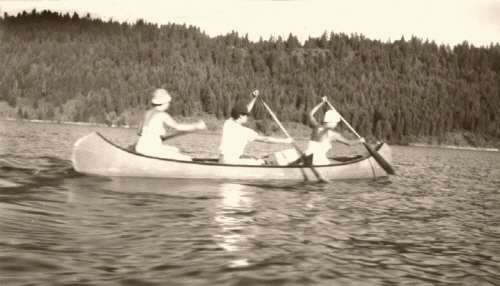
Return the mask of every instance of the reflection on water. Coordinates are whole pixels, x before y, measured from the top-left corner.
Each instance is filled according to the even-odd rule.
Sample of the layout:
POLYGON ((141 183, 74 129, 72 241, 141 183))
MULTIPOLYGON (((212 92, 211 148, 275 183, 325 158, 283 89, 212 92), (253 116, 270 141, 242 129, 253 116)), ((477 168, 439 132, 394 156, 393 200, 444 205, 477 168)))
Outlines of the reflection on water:
MULTIPOLYGON (((228 252, 236 252, 244 249, 254 235, 247 229, 251 227, 253 219, 249 215, 253 210, 253 200, 250 193, 244 190, 246 186, 237 184, 231 184, 221 184, 220 189, 221 198, 220 202, 216 207, 216 211, 214 219, 221 228, 221 232, 214 236, 219 240, 218 245, 228 252)), ((231 267, 239 267, 248 265, 248 259, 244 257, 230 261, 231 267)))

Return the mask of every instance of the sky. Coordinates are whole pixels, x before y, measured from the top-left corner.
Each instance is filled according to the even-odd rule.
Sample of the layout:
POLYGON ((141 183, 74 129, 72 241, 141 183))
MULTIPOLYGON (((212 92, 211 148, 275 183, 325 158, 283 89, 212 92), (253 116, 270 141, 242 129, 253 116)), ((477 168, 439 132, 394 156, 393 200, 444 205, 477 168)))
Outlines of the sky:
POLYGON ((176 23, 196 26, 210 36, 223 35, 235 30, 241 36, 247 34, 250 40, 257 41, 261 38, 267 40, 271 37, 282 36, 285 40, 290 33, 296 36, 302 41, 312 37, 319 37, 326 32, 344 33, 349 35, 354 33, 361 34, 368 38, 385 42, 397 40, 404 36, 407 41, 413 36, 418 38, 452 46, 466 41, 476 46, 487 46, 493 43, 500 43, 500 0, 142 0, 138 1, 128 0, 0 0, 0 13, 15 14, 21 10, 44 9, 62 12, 76 12, 82 15, 89 13, 94 17, 106 20, 111 19, 119 21, 134 22, 139 19, 158 24, 176 23))

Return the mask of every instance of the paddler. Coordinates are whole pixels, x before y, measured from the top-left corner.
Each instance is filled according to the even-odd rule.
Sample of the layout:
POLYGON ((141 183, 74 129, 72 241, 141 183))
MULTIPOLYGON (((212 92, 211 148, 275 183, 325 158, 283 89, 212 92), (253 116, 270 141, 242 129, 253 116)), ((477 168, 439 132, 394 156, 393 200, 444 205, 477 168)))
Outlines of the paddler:
POLYGON ((244 156, 244 151, 246 146, 249 142, 256 141, 271 143, 279 143, 290 144, 293 140, 290 138, 279 138, 261 135, 250 128, 244 126, 248 120, 248 116, 252 109, 259 95, 259 90, 252 91, 253 99, 246 105, 239 103, 234 106, 231 111, 231 117, 224 121, 221 140, 219 147, 220 154, 219 157, 219 162, 226 164, 251 165, 262 165, 266 162, 262 159, 247 157, 244 156))
POLYGON ((166 112, 170 105, 172 98, 170 94, 164 89, 160 88, 153 91, 151 102, 152 106, 145 114, 142 122, 139 127, 138 132, 139 138, 135 148, 136 152, 145 155, 162 158, 181 160, 192 161, 191 157, 181 153, 177 147, 171 146, 164 144, 162 139, 166 136, 168 127, 180 131, 192 131, 203 130, 207 128, 205 123, 201 120, 196 123, 179 123, 176 121, 166 112))
POLYGON ((317 122, 314 115, 327 101, 327 97, 322 97, 322 101, 311 110, 309 116, 309 120, 312 130, 312 131, 305 154, 307 156, 312 154, 312 165, 324 165, 333 163, 328 158, 327 154, 332 147, 331 142, 338 142, 350 146, 363 143, 365 142, 364 138, 352 140, 347 139, 335 130, 341 119, 340 115, 334 110, 328 110, 324 116, 321 124, 317 122))

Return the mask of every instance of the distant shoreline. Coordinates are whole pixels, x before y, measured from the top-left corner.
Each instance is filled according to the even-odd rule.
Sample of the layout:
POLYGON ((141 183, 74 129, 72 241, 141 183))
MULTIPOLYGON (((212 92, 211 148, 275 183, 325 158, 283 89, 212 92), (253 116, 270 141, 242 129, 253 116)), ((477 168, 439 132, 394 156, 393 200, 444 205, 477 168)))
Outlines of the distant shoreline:
POLYGON ((465 150, 478 151, 499 152, 500 150, 497 148, 476 147, 466 146, 445 145, 439 145, 420 143, 409 143, 408 146, 416 147, 431 148, 437 148, 452 149, 465 150))
MULTIPOLYGON (((0 121, 18 121, 34 123, 51 124, 62 124, 67 125, 86 126, 90 126, 112 128, 124 128, 128 129, 132 128, 136 128, 136 126, 124 125, 109 125, 101 123, 82 122, 64 121, 45 120, 29 119, 5 118, 0 118, 0 121)), ((406 144, 390 144, 392 145, 409 146, 413 147, 432 148, 454 149, 459 150, 481 151, 494 152, 499 152, 500 150, 499 148, 485 147, 475 147, 464 145, 435 144, 419 143, 410 143, 406 144)), ((307 140, 307 136, 294 136, 296 140, 307 140)), ((296 133, 305 134, 302 130, 295 130, 296 133)), ((296 127, 296 125, 294 129, 298 128, 296 127)))
POLYGON ((74 125, 85 126, 107 127, 120 128, 131 128, 131 127, 127 125, 123 126, 112 125, 108 125, 101 123, 82 122, 64 121, 47 120, 31 119, 27 119, 7 118, 0 118, 0 120, 9 121, 18 121, 35 123, 56 124, 74 125))

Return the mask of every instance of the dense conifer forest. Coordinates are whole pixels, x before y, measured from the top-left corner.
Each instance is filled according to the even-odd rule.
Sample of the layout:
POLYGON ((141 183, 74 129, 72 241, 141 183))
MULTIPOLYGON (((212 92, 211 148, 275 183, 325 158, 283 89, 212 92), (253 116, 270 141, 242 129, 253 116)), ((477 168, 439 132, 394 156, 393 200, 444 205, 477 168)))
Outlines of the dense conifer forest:
MULTIPOLYGON (((252 42, 235 32, 220 37, 209 37, 197 27, 173 24, 159 26, 140 20, 133 24, 95 19, 88 15, 62 14, 46 11, 32 11, 13 15, 4 14, 0 21, 0 100, 13 111, 16 118, 90 122, 121 125, 135 125, 148 105, 151 91, 158 87, 164 87, 175 96, 170 112, 177 116, 226 118, 233 104, 240 100, 249 101, 251 90, 258 88, 282 121, 306 124, 308 111, 324 96, 328 96, 330 100, 358 132, 368 138, 379 138, 395 143, 405 143, 421 138, 435 138, 437 142, 446 141, 450 134, 464 134, 471 145, 500 141, 500 46, 476 47, 465 42, 453 47, 441 45, 415 38, 384 42, 368 39, 359 34, 325 33, 320 38, 310 38, 302 43, 293 35, 252 42)), ((253 115, 258 120, 270 120, 264 108, 257 106, 253 115)), ((265 130, 266 123, 259 126, 265 130)))

